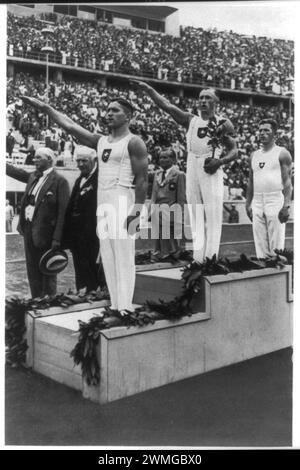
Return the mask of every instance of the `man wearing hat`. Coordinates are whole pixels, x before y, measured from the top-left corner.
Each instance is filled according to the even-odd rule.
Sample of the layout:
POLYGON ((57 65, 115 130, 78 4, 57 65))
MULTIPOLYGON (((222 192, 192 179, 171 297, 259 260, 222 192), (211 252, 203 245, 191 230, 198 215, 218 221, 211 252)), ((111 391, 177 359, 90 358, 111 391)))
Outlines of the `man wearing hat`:
POLYGON ((233 137, 234 129, 230 120, 216 114, 216 108, 219 100, 214 89, 208 88, 201 91, 199 97, 199 115, 181 110, 166 99, 145 82, 131 79, 132 84, 147 93, 158 107, 170 114, 175 121, 186 128, 187 148, 188 153, 186 181, 187 189, 187 197, 193 240, 193 255, 195 260, 202 264, 206 257, 210 258, 214 255, 218 255, 221 236, 223 208, 223 172, 221 166, 230 162, 238 157, 236 142, 233 137), (213 140, 217 144, 214 149, 213 140))
POLYGON ((69 188, 67 180, 56 172, 53 168, 54 154, 52 150, 48 148, 40 148, 36 150, 34 161, 35 161, 36 171, 32 173, 25 171, 7 163, 6 170, 7 175, 23 182, 27 183, 24 195, 21 202, 18 230, 24 237, 25 254, 28 278, 32 297, 40 297, 46 295, 54 295, 56 292, 56 274, 44 274, 40 269, 40 261, 42 256, 50 249, 57 250, 60 246, 65 214, 69 198, 69 188))
POLYGON ((156 225, 155 235, 160 235, 155 240, 155 255, 164 257, 172 254, 176 256, 180 248, 178 236, 182 235, 182 225, 184 209, 184 205, 186 201, 185 174, 175 166, 176 160, 176 154, 171 146, 161 151, 159 155, 159 162, 161 169, 156 171, 153 184, 151 201, 152 215, 152 224, 156 225))
POLYGON ((96 290, 98 286, 105 287, 105 280, 102 265, 96 264, 99 248, 99 240, 96 231, 97 220, 96 216, 97 206, 97 186, 98 172, 96 159, 97 155, 95 150, 85 146, 76 146, 76 157, 77 165, 80 171, 80 175, 76 180, 73 187, 66 212, 62 244, 64 248, 69 248, 72 254, 75 273, 76 286, 77 290, 86 287, 87 291, 96 290))

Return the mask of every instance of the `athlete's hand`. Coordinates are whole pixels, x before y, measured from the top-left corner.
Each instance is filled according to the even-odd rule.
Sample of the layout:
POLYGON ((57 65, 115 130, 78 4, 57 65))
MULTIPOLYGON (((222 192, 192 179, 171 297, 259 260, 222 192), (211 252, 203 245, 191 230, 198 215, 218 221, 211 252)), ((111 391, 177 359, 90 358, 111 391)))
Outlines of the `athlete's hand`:
POLYGON ((24 95, 20 97, 23 101, 24 103, 29 105, 41 111, 45 111, 45 106, 46 104, 42 101, 36 98, 25 96, 24 95))
POLYGON ((204 166, 204 171, 207 173, 212 175, 213 174, 219 169, 221 165, 221 161, 219 159, 211 158, 213 157, 209 157, 205 159, 204 166))
POLYGON ((249 205, 246 204, 246 211, 247 215, 251 222, 252 222, 253 218, 253 214, 252 209, 249 205))
POLYGON ((281 210, 279 211, 278 216, 280 223, 286 223, 288 221, 290 213, 289 208, 288 206, 283 206, 281 210))
POLYGON ((134 215, 128 215, 128 216, 125 222, 125 227, 129 235, 133 235, 138 232, 140 231, 140 213, 138 212, 134 215))

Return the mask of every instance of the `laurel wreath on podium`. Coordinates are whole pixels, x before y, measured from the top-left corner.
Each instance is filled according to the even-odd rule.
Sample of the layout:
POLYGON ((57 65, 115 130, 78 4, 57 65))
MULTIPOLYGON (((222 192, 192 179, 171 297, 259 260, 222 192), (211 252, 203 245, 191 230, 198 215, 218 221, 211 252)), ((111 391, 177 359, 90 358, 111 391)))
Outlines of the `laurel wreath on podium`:
MULTIPOLYGON (((132 312, 128 311, 126 316, 120 316, 119 312, 112 310, 107 306, 99 316, 95 316, 87 322, 79 321, 78 341, 71 353, 74 363, 81 366, 82 376, 88 385, 98 385, 100 378, 99 364, 97 358, 97 347, 101 330, 118 326, 135 327, 151 324, 161 319, 175 320, 187 315, 192 315, 191 303, 194 297, 201 289, 201 284, 204 276, 225 275, 231 272, 242 272, 255 269, 272 268, 280 269, 287 265, 293 265, 293 250, 284 250, 276 250, 276 256, 262 259, 250 258, 243 254, 238 259, 232 260, 225 258, 208 258, 201 264, 194 261, 182 268, 182 277, 184 286, 182 294, 168 302, 161 300, 157 302, 149 301, 132 312)), ((99 290, 88 293, 84 289, 75 294, 70 291, 66 294, 60 294, 33 299, 21 299, 15 296, 6 298, 5 317, 6 364, 15 367, 25 365, 27 344, 24 338, 25 328, 25 316, 27 312, 45 309, 55 306, 67 307, 76 303, 90 302, 107 299, 108 295, 99 290)))

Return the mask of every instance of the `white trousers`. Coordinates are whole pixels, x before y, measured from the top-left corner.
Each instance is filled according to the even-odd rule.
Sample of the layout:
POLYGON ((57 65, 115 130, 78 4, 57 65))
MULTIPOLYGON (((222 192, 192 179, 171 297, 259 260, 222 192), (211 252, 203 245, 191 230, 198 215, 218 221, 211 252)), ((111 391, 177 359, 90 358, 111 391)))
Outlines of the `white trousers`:
POLYGON ((281 191, 275 191, 277 192, 263 193, 255 193, 252 201, 253 223, 253 233, 257 259, 258 258, 264 258, 274 254, 274 249, 284 249, 285 237, 285 223, 281 224, 278 218, 278 214, 284 203, 284 197, 281 191))
POLYGON ((112 189, 98 190, 97 229, 97 233, 100 240, 100 252, 107 284, 110 296, 112 309, 121 310, 127 309, 132 310, 132 301, 134 293, 135 281, 135 239, 129 236, 124 225, 131 206, 134 202, 135 194, 133 189, 119 186, 114 186, 112 189))
POLYGON ((187 161, 187 197, 193 241, 193 256, 196 261, 202 263, 206 257, 211 258, 215 253, 218 257, 222 228, 223 210, 223 172, 220 168, 215 174, 211 175, 207 174, 204 170, 204 158, 195 156, 195 154, 189 153, 187 161))

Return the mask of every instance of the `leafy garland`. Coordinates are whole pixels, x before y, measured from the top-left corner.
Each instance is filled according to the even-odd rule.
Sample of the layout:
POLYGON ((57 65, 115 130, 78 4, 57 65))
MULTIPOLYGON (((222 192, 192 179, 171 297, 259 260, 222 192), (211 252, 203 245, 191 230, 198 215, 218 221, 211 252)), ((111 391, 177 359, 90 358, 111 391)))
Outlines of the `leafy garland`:
MULTIPOLYGON (((264 259, 250 258, 243 254, 236 260, 230 260, 226 258, 208 258, 201 264, 194 261, 182 269, 182 277, 184 285, 183 293, 167 303, 161 299, 159 302, 149 301, 132 312, 128 311, 126 316, 120 316, 118 311, 105 307, 104 312, 92 318, 87 322, 79 321, 79 334, 78 341, 71 353, 75 364, 81 365, 82 375, 88 385, 98 385, 100 378, 100 373, 97 355, 97 349, 101 330, 107 329, 118 326, 141 326, 154 323, 155 321, 163 319, 174 320, 184 316, 192 314, 191 303, 195 294, 200 291, 203 277, 221 274, 225 275, 231 272, 241 272, 249 270, 273 267, 280 269, 285 265, 289 264, 293 265, 293 250, 277 250, 275 256, 264 259)), ((46 296, 42 298, 25 300, 14 297, 6 298, 6 363, 13 366, 19 365, 25 362, 26 351, 28 347, 24 339, 25 325, 25 313, 31 310, 45 309, 54 306, 66 307, 78 303, 107 299, 109 294, 99 291, 87 293, 83 290, 76 294, 69 292, 65 294, 58 294, 52 297, 46 296)))
POLYGON ((175 253, 171 253, 167 255, 165 255, 158 253, 154 255, 151 249, 137 252, 135 256, 135 265, 141 265, 157 263, 170 263, 175 264, 179 261, 183 261, 192 262, 193 258, 193 254, 191 250, 181 249, 175 253))
POLYGON ((215 154, 216 148, 220 148, 222 141, 222 134, 223 124, 225 124, 227 120, 225 118, 221 119, 218 123, 215 117, 214 116, 211 120, 210 118, 207 128, 207 135, 209 138, 209 140, 206 144, 212 147, 212 156, 207 158, 211 158, 213 159, 215 154))
POLYGON ((97 356, 97 348, 100 332, 102 330, 118 326, 140 326, 155 322, 155 320, 159 319, 159 315, 148 313, 137 308, 134 312, 129 312, 125 317, 121 317, 118 311, 105 307, 104 311, 100 316, 96 316, 90 319, 88 323, 79 320, 79 336, 78 341, 70 355, 74 359, 74 363, 78 365, 81 364, 82 374, 88 385, 98 385, 100 378, 100 371, 97 356))
POLYGON ((26 352, 28 348, 27 342, 24 338, 24 334, 26 330, 25 325, 25 316, 27 309, 26 301, 15 296, 13 297, 6 298, 5 305, 5 333, 6 355, 6 363, 12 367, 16 367, 20 364, 25 362, 26 356, 26 352))

